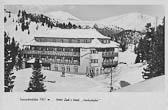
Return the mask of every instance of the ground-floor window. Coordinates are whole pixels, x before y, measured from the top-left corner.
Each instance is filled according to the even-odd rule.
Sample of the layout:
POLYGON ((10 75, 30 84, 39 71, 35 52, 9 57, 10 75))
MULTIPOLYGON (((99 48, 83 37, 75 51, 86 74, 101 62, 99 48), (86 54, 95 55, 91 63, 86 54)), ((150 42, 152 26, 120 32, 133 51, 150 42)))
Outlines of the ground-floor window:
POLYGON ((58 67, 59 66, 55 65, 55 71, 58 71, 58 67))
POLYGON ((91 59, 91 63, 98 63, 98 59, 91 59))
POLYGON ((67 72, 70 72, 70 66, 67 66, 67 72))
POLYGON ((65 67, 63 65, 62 70, 64 73, 65 71, 65 67))
POLYGON ((74 66, 74 72, 78 72, 78 66, 74 66))

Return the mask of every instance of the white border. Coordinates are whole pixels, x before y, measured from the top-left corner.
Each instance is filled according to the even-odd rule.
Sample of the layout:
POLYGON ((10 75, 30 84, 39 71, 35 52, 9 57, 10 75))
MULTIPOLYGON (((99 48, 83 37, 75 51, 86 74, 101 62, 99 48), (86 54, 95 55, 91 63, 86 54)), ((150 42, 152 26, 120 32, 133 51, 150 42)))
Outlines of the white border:
MULTIPOLYGON (((3 44, 3 16, 1 16, 0 17, 0 31, 1 29, 0 36, 0 44, 1 50, 0 59, 0 67, 1 65, 0 72, 0 82, 0 89, 2 93, 0 95, 0 109, 3 110, 38 110, 36 109, 45 110, 63 110, 67 109, 69 110, 73 109, 78 110, 113 110, 111 109, 118 110, 166 110, 165 108, 167 103, 165 103, 167 94, 168 93, 167 86, 168 79, 166 74, 166 81, 165 79, 166 88, 165 93, 151 93, 145 92, 133 93, 135 92, 127 93, 120 93, 122 92, 116 93, 81 93, 83 92, 77 93, 69 93, 71 92, 65 93, 4 93, 3 90, 3 67, 4 69, 3 56, 4 51, 3 44), (94 98, 101 99, 101 100, 95 103, 91 102, 58 102, 25 102, 19 101, 20 97, 27 98, 39 97, 54 98, 59 98, 63 97, 64 98, 68 97, 73 98, 94 98)), ((29 5, 33 4, 42 5, 63 5, 70 4, 91 5, 107 5, 118 5, 116 4, 131 5, 146 5, 165 5, 166 9, 165 13, 167 17, 168 15, 168 8, 166 5, 166 0, 115 0, 117 1, 111 0, 85 0, 81 1, 77 0, 5 0, 1 3, 0 7, 0 11, 1 15, 2 15, 3 11, 3 5, 6 4, 24 4, 29 5)), ((168 30, 167 24, 165 30, 166 32, 165 37, 165 54, 168 50, 167 51, 166 47, 168 47, 167 42, 167 37, 168 33, 167 28, 168 30)), ((168 61, 167 54, 166 53, 165 57, 165 74, 166 72, 167 74, 167 69, 166 67, 168 67, 167 62, 168 61)), ((166 24, 168 20, 166 16, 166 24)))

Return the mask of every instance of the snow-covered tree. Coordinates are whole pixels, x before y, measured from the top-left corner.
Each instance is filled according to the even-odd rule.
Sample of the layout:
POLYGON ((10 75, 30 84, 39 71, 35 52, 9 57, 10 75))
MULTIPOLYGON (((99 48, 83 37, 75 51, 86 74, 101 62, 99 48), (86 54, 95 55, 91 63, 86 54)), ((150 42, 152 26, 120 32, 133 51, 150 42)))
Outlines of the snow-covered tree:
POLYGON ((5 56, 3 57, 5 58, 4 61, 4 88, 5 90, 3 91, 8 92, 12 92, 12 90, 14 86, 14 80, 16 76, 15 77, 13 72, 12 72, 14 65, 12 53, 14 51, 10 50, 12 49, 11 46, 12 46, 10 42, 10 37, 6 34, 8 33, 4 32, 4 48, 5 46, 4 50, 5 48, 4 52, 5 56))
POLYGON ((164 47, 165 49, 164 45, 164 41, 165 33, 164 35, 165 29, 165 24, 163 21, 163 24, 158 26, 157 27, 155 32, 153 29, 154 28, 149 28, 151 29, 150 33, 151 37, 148 36, 150 40, 149 47, 149 54, 147 60, 148 65, 147 68, 144 69, 145 72, 143 72, 143 76, 146 80, 147 79, 158 76, 163 75, 165 74, 164 69, 164 47))
POLYGON ((4 23, 6 23, 7 19, 5 15, 4 19, 4 23))
POLYGON ((46 77, 47 76, 43 76, 43 74, 41 72, 41 66, 39 61, 40 60, 36 58, 35 61, 34 66, 33 64, 33 68, 32 77, 30 78, 29 87, 27 88, 28 89, 24 91, 29 92, 45 92, 46 90, 44 84, 44 82, 43 82, 46 77))
POLYGON ((15 29, 17 32, 18 29, 17 24, 15 29))

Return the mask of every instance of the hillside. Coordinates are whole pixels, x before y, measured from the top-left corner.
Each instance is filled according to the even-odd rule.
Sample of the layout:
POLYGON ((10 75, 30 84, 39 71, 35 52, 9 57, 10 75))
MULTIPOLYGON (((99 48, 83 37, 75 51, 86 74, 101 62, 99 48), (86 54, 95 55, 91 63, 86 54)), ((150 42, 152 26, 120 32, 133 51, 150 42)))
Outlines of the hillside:
MULTIPOLYGON (((156 25, 156 17, 153 17, 145 14, 137 13, 128 13, 126 14, 125 14, 117 16, 107 18, 100 20, 96 21, 99 23, 105 24, 108 25, 106 24, 110 25, 109 24, 118 26, 124 28, 126 30, 132 30, 143 31, 145 29, 145 25, 148 23, 151 23, 154 28, 156 25)), ((160 24, 162 20, 158 19, 157 18, 157 23, 160 24)))
POLYGON ((56 20, 57 21, 62 20, 75 21, 80 21, 80 19, 74 16, 69 13, 62 11, 55 11, 47 13, 46 12, 46 16, 47 16, 51 18, 56 20))
POLYGON ((144 30, 145 28, 146 23, 147 23, 151 22, 154 27, 156 19, 153 17, 146 15, 145 15, 138 13, 130 13, 118 16, 107 18, 97 21, 83 21, 67 12, 59 11, 47 13, 43 15, 44 14, 36 13, 28 13, 24 10, 22 10, 16 14, 13 13, 9 11, 5 10, 5 16, 7 20, 6 21, 4 27, 6 32, 12 37, 14 36, 16 39, 21 45, 30 40, 34 37, 35 34, 42 33, 49 30, 54 30, 58 28, 65 29, 84 29, 95 28, 97 31, 106 36, 111 37, 111 41, 112 40, 116 42, 121 44, 120 45, 124 52, 130 42, 131 43, 137 44, 142 35, 141 31, 144 30), (140 30, 140 31, 136 31, 136 30, 140 30))

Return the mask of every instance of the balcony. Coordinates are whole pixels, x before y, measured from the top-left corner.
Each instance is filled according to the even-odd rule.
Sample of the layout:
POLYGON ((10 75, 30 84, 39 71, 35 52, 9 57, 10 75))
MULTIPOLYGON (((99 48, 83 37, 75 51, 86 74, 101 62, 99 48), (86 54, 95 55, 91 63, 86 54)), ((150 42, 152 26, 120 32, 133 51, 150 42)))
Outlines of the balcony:
POLYGON ((102 55, 102 57, 117 57, 118 56, 118 52, 103 52, 102 55))
POLYGON ((118 61, 104 61, 103 63, 102 61, 102 65, 105 69, 105 67, 116 67, 118 65, 118 61))
POLYGON ((63 56, 76 56, 80 57, 80 52, 67 52, 53 51, 46 51, 32 50, 23 50, 25 51, 22 53, 26 54, 31 54, 44 55, 50 55, 63 56))
POLYGON ((80 65, 80 62, 75 60, 73 61, 68 61, 64 60, 65 61, 61 60, 53 59, 55 60, 51 59, 44 59, 46 58, 40 60, 42 60, 42 63, 54 63, 59 64, 72 65, 80 65))

